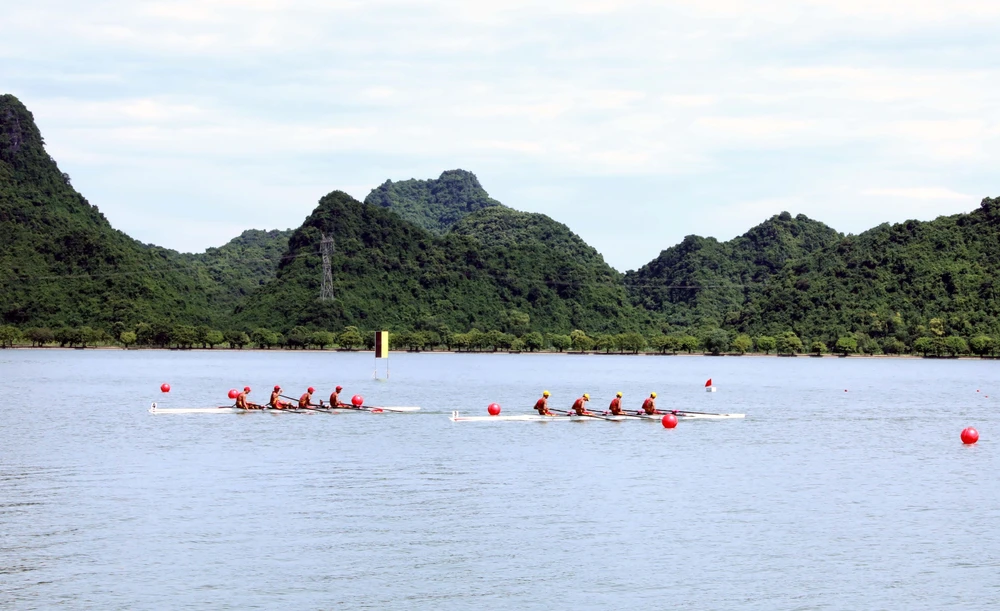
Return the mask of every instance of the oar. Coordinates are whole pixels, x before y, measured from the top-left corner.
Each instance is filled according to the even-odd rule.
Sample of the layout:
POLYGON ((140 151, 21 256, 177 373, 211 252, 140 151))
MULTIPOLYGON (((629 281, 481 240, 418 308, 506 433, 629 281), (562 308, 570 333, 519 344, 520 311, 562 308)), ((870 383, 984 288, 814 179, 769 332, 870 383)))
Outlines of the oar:
POLYGON ((725 415, 720 413, 715 413, 694 411, 688 410, 677 409, 673 410, 665 410, 664 415, 668 413, 675 415, 679 413, 699 414, 706 415, 715 415, 713 416, 725 415))
POLYGON ((591 413, 583 414, 578 414, 574 411, 556 410, 549 409, 550 411, 559 412, 572 416, 572 415, 578 415, 582 417, 588 417, 611 421, 615 421, 611 418, 610 418, 591 413))

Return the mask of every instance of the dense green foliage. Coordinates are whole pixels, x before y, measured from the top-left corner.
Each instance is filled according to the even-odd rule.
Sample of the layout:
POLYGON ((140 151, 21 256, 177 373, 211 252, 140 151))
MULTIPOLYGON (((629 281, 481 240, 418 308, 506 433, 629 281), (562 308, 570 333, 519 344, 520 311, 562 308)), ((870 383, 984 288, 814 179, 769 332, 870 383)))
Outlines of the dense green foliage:
POLYGON ((283 329, 296 324, 316 329, 355 325, 369 329, 457 331, 494 328, 517 335, 530 330, 567 333, 574 329, 617 332, 647 326, 653 318, 630 305, 619 275, 595 252, 566 227, 542 215, 524 213, 501 207, 486 208, 463 219, 447 234, 438 237, 382 208, 358 202, 345 193, 335 192, 324 197, 307 221, 293 234, 275 280, 250 297, 237 309, 236 322, 248 327, 262 326, 283 329), (318 245, 323 234, 336 235, 336 249, 331 261, 337 298, 327 302, 318 301, 321 264, 318 245))
POLYGON ((786 212, 775 216, 741 236, 727 242, 696 236, 688 236, 678 245, 662 251, 656 259, 635 271, 626 274, 625 281, 636 304, 653 311, 662 312, 672 325, 685 326, 708 324, 730 326, 737 321, 745 304, 774 275, 782 270, 786 263, 832 244, 842 236, 826 225, 801 215, 793 217, 786 212))
POLYGON ((964 355, 993 355, 1000 351, 1000 306, 996 285, 1000 267, 1000 199, 985 199, 973 213, 876 227, 859 235, 844 236, 821 223, 783 212, 729 242, 690 236, 641 268, 622 276, 567 227, 543 215, 515 211, 491 199, 471 172, 449 171, 436 180, 385 182, 362 203, 339 191, 327 195, 296 231, 248 231, 225 245, 199 254, 184 254, 140 243, 113 229, 101 213, 76 192, 48 154, 30 113, 11 95, 0 96, 0 280, 0 345, 215 347, 359 348, 372 345, 371 330, 390 329, 396 349, 537 350, 622 352, 797 353, 964 355), (320 302, 321 259, 318 246, 323 233, 336 239, 332 262, 336 299, 320 302))
POLYGON ((368 204, 390 209, 402 218, 434 234, 443 235, 457 222, 466 216, 488 207, 502 206, 499 202, 490 198, 473 173, 462 170, 444 171, 438 179, 424 180, 414 179, 396 182, 389 180, 373 190, 363 201, 368 204))
MULTIPOLYGON (((4 236, 0 243, 0 321, 21 325, 79 326, 88 325, 108 327, 117 320, 132 324, 145 320, 194 323, 223 323, 240 293, 274 275, 274 265, 254 263, 242 259, 235 264, 232 244, 201 255, 182 255, 170 250, 142 244, 113 229, 102 214, 73 189, 68 178, 45 151, 43 141, 30 112, 12 95, 1 95, 0 100, 0 235, 4 236)), ((251 238, 248 249, 263 258, 273 248, 251 238)), ((283 250, 280 236, 274 235, 275 248, 283 250)))
POLYGON ((774 332, 791 328, 803 335, 833 343, 850 334, 861 334, 860 342, 873 341, 879 344, 896 341, 912 346, 918 337, 1000 335, 1000 199, 987 199, 974 212, 939 218, 930 222, 909 221, 894 225, 884 224, 856 236, 843 237, 834 244, 793 262, 772 279, 747 305, 732 326, 756 332, 774 332))

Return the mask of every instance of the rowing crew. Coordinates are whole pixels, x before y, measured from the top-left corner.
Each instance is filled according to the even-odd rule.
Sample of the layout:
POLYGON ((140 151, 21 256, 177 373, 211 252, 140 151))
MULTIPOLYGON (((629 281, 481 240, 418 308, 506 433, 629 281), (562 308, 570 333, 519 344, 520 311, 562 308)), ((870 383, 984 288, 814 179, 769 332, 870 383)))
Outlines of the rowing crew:
POLYGON ((295 404, 290 401, 281 401, 282 398, 291 399, 281 394, 281 385, 275 385, 267 404, 262 406, 248 401, 247 397, 251 392, 251 388, 247 386, 237 395, 235 407, 241 409, 274 409, 278 410, 289 409, 302 409, 338 407, 350 407, 339 400, 339 395, 343 389, 341 385, 336 386, 335 390, 331 393, 328 406, 321 399, 318 405, 312 403, 312 396, 315 392, 315 387, 309 387, 299 398, 295 404))
MULTIPOLYGON (((587 392, 575 400, 570 411, 555 410, 563 414, 574 414, 582 416, 596 416, 599 415, 586 409, 586 403, 590 401, 590 396, 587 392)), ((658 410, 655 404, 657 393, 653 391, 644 401, 641 409, 635 413, 650 415, 672 413, 658 410)), ((545 389, 533 408, 542 416, 557 416, 548 408, 548 399, 551 393, 545 389)), ((608 412, 616 416, 627 415, 622 407, 623 392, 617 392, 615 397, 610 403, 608 412)))

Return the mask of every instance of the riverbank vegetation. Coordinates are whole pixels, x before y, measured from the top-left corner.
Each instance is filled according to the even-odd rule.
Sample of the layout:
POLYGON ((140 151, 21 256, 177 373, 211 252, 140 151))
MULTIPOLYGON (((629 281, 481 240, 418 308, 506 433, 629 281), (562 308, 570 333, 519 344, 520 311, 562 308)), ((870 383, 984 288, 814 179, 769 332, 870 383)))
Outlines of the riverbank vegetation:
MULTIPOLYGON (((687 333, 646 335, 636 332, 590 335, 579 329, 567 334, 545 334, 534 331, 518 335, 497 330, 483 331, 475 328, 459 334, 440 327, 435 329, 390 332, 390 349, 419 352, 441 350, 465 352, 558 352, 636 354, 640 353, 738 355, 744 354, 811 355, 914 355, 941 357, 1000 355, 1000 338, 984 335, 970 337, 935 335, 918 337, 909 345, 895 338, 880 343, 867 336, 856 334, 838 337, 830 350, 823 339, 802 339, 790 330, 776 336, 736 334, 716 328, 695 336, 687 333)), ((227 348, 349 350, 374 348, 374 332, 351 326, 338 330, 316 330, 299 326, 285 333, 264 328, 218 330, 206 326, 170 325, 141 323, 132 329, 117 325, 110 330, 90 327, 30 328, 22 330, 10 325, 0 326, 0 348, 57 346, 82 348, 118 346, 123 348, 200 349, 227 348)))

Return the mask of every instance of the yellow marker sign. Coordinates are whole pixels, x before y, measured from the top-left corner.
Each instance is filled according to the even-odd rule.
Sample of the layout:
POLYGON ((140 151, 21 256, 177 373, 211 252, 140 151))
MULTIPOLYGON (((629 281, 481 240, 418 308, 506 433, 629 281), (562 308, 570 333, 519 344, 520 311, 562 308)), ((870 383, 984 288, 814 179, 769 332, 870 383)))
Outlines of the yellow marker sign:
POLYGON ((389 331, 376 331, 375 352, 375 358, 388 358, 389 354, 389 331))

